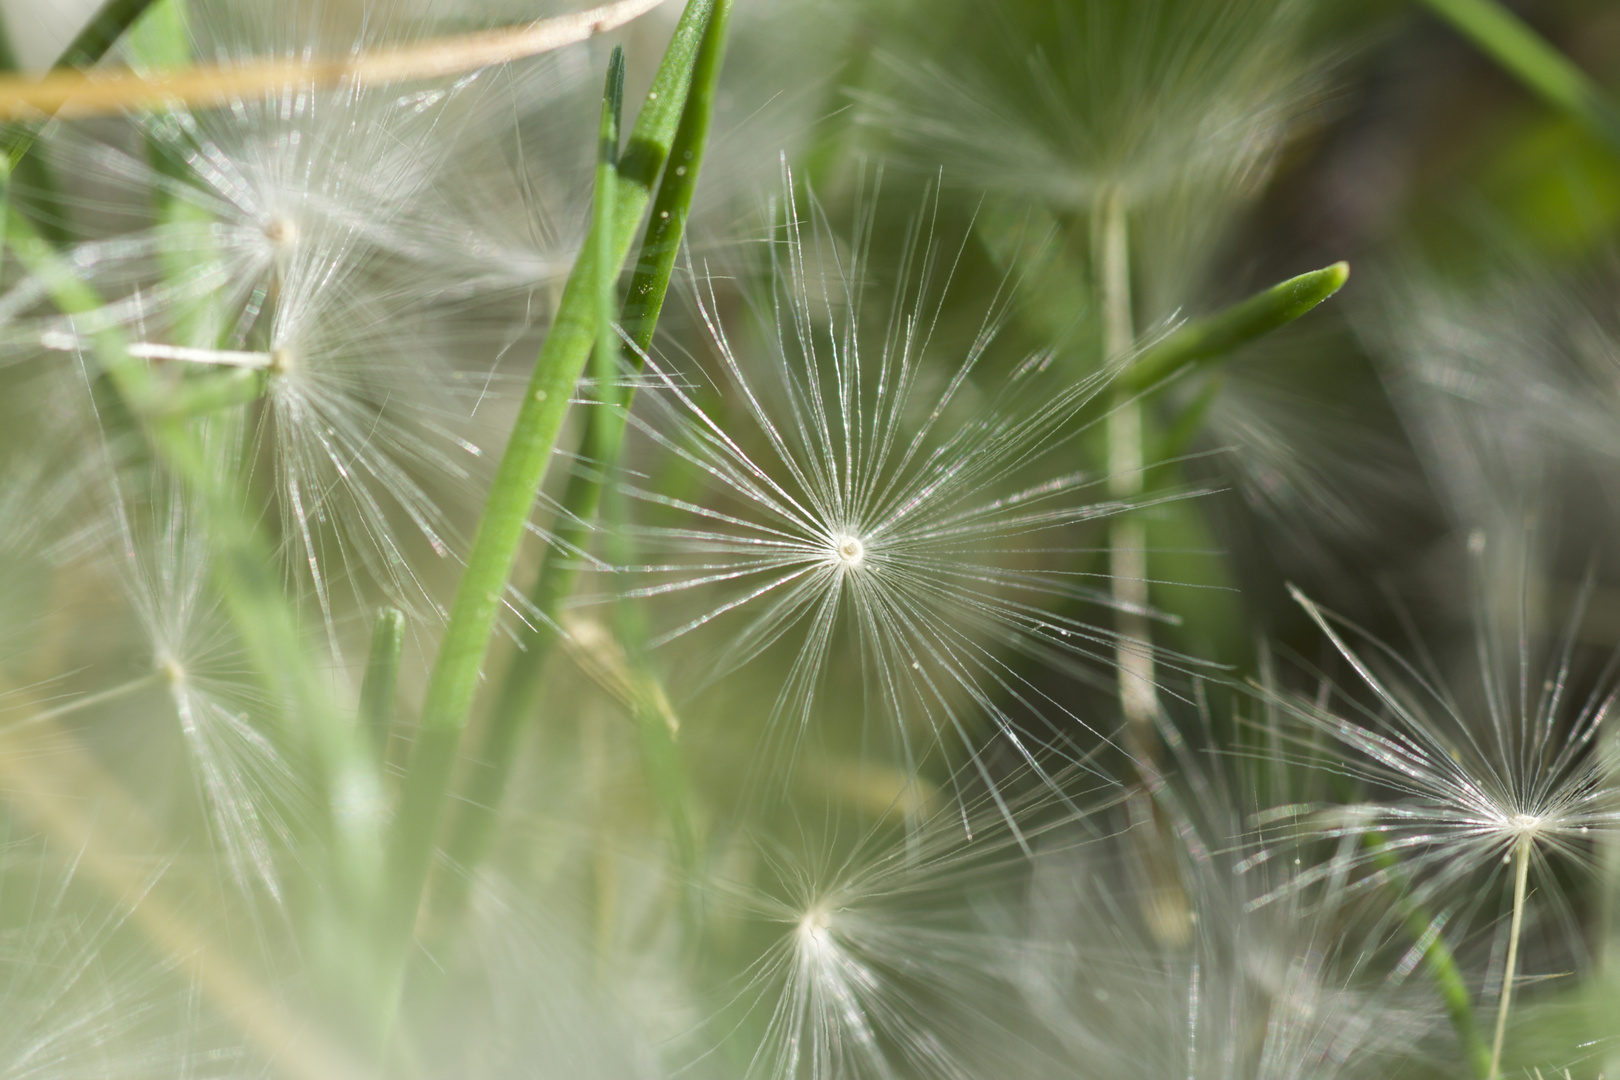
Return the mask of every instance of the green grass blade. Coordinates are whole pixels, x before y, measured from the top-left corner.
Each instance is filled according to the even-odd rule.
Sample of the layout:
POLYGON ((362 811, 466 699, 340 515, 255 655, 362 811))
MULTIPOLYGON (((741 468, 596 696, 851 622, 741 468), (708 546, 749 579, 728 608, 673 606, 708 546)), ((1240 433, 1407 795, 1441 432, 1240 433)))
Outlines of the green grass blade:
POLYGON ((1433 11, 1522 84, 1546 102, 1572 115, 1620 151, 1620 107, 1581 69, 1496 0, 1422 0, 1433 11))
MULTIPOLYGON (((417 743, 409 764, 391 852, 389 906, 383 932, 402 950, 414 923, 458 749, 506 587, 570 398, 594 348, 598 335, 597 237, 589 238, 568 280, 493 483, 423 701, 417 743)), ((689 0, 619 163, 616 206, 611 247, 616 265, 621 264, 638 231, 656 179, 670 151, 684 107, 695 60, 715 0, 689 0)))
MULTIPOLYGON (((620 321, 626 336, 636 346, 628 361, 636 366, 651 343, 679 250, 704 155, 723 58, 731 0, 717 0, 694 65, 691 88, 670 153, 672 165, 662 177, 620 321)), ((450 859, 462 869, 478 866, 486 855, 524 724, 535 712, 542 670, 557 634, 545 621, 537 620, 520 633, 518 650, 507 668, 470 769, 447 844, 450 859)), ((556 542, 546 550, 529 598, 535 609, 553 622, 574 584, 573 552, 586 546, 603 491, 600 470, 579 470, 570 476, 561 500, 562 510, 554 527, 556 542)), ((606 410, 591 411, 582 443, 608 459, 616 456, 623 424, 606 410)), ((464 873, 443 875, 433 904, 438 922, 454 921, 464 903, 468 880, 464 873)))
POLYGON ((379 767, 385 759, 394 719, 397 686, 403 646, 404 616, 397 608, 385 607, 379 611, 373 626, 368 663, 362 684, 359 707, 362 726, 369 732, 379 767))
POLYGON ((86 68, 99 62, 124 33, 142 16, 156 0, 107 0, 63 51, 53 66, 59 68, 86 68))
POLYGON ((1122 392, 1139 392, 1164 381, 1193 363, 1217 359, 1241 345, 1293 321, 1336 293, 1349 278, 1349 263, 1342 262, 1289 279, 1209 317, 1191 321, 1146 351, 1118 377, 1122 392))
MULTIPOLYGON (((593 375, 600 406, 591 413, 612 409, 615 397, 614 388, 618 380, 619 345, 615 323, 618 312, 617 295, 622 257, 615 259, 613 225, 616 208, 617 168, 624 86, 625 64, 622 47, 615 46, 611 55, 605 88, 599 135, 599 145, 591 235, 596 239, 596 276, 597 335, 593 357, 593 375)), ((598 451, 603 448, 587 444, 586 451, 598 451)))

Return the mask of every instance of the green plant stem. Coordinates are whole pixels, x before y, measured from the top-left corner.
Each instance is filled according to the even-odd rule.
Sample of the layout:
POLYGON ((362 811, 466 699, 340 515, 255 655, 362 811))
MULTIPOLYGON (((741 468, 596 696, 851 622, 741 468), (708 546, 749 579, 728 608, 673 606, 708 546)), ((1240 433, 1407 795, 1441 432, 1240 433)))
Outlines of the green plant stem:
MULTIPOLYGON (((1150 628, 1146 614, 1149 604, 1145 525, 1137 514, 1123 511, 1111 517, 1109 535, 1111 584, 1119 636, 1116 646, 1119 694, 1127 730, 1127 746, 1141 761, 1148 762, 1158 708, 1150 628)), ((1117 188, 1102 199, 1096 215, 1095 243, 1095 274, 1102 313, 1102 350, 1107 361, 1125 355, 1134 345, 1127 205, 1117 188)), ((1108 415, 1106 437, 1110 496, 1125 503, 1140 496, 1144 487, 1143 418, 1141 401, 1122 387, 1108 415)))
MULTIPOLYGON (((599 407, 610 411, 616 406, 619 350, 616 327, 619 262, 614 257, 612 224, 614 220, 624 76, 624 55, 621 47, 615 46, 610 59, 599 131, 599 148, 591 232, 596 244, 597 333, 592 363, 599 407)), ((600 451, 600 447, 588 445, 587 450, 600 451)))
MULTIPOLYGON (((466 901, 469 873, 486 857, 525 723, 534 715, 545 661, 557 639, 555 621, 574 584, 576 554, 590 542, 591 524, 600 504, 606 465, 617 456, 629 394, 619 410, 594 409, 589 412, 581 442, 600 458, 595 468, 574 471, 567 481, 553 530, 554 542, 546 548, 528 597, 542 617, 522 628, 517 649, 506 667, 475 754, 471 758, 447 844, 448 857, 460 872, 439 877, 433 905, 439 923, 453 922, 466 901)), ((702 163, 722 62, 731 0, 717 0, 694 66, 690 93, 670 153, 672 165, 662 177, 621 316, 621 326, 632 347, 627 362, 637 370, 651 343, 672 275, 702 163)))
POLYGON ((1497 1080, 1500 1076, 1500 1063, 1516 971, 1525 900, 1530 847, 1530 838, 1526 836, 1517 841, 1514 851, 1515 872, 1513 908, 1511 920, 1508 949, 1505 965, 1488 1072, 1489 1080, 1497 1080))
MULTIPOLYGON (((615 623, 626 652, 632 686, 647 682, 647 688, 632 688, 632 712, 636 720, 644 765, 659 801, 669 818, 684 868, 692 865, 694 845, 688 805, 689 792, 671 727, 665 720, 671 710, 651 707, 651 702, 664 701, 662 690, 642 669, 639 659, 641 635, 630 606, 620 603, 615 607, 615 623)), ((599 331, 594 363, 599 406, 591 412, 598 422, 587 424, 587 446, 594 459, 595 473, 605 482, 615 471, 623 424, 605 422, 607 418, 623 416, 618 383, 620 351, 614 316, 617 312, 617 269, 608 251, 598 250, 599 331)), ((623 54, 615 50, 604 104, 597 183, 597 236, 605 238, 613 214, 620 99, 623 79, 623 54)), ((610 525, 617 527, 622 518, 612 484, 603 484, 610 525)), ((629 562, 625 552, 615 551, 611 554, 620 566, 629 562)), ((616 528, 610 528, 609 536, 624 539, 616 528)))
POLYGON ((1349 278, 1350 264, 1341 261, 1328 267, 1291 278, 1208 317, 1190 321, 1153 346, 1149 347, 1119 376, 1118 385, 1127 392, 1142 392, 1168 379, 1197 362, 1218 359, 1234 349, 1299 318, 1336 293, 1349 278))
POLYGON ((376 761, 380 768, 386 757, 394 716, 399 671, 403 646, 404 616, 397 608, 385 607, 379 611, 373 625, 369 658, 360 693, 359 711, 362 725, 370 734, 376 761))
POLYGON ((1427 7, 1451 25, 1479 49, 1544 101, 1570 114, 1615 148, 1620 151, 1620 107, 1585 72, 1496 0, 1423 0, 1427 7))
MULTIPOLYGON (((558 310, 526 390, 513 431, 497 471, 425 693, 417 742, 409 763, 391 849, 389 899, 382 926, 386 941, 402 956, 416 918, 449 783, 503 595, 570 398, 596 343, 598 331, 597 236, 587 241, 565 287, 558 310)), ((609 249, 617 266, 627 254, 651 196, 652 187, 670 151, 689 88, 693 66, 715 0, 689 0, 619 164, 616 211, 609 249)))

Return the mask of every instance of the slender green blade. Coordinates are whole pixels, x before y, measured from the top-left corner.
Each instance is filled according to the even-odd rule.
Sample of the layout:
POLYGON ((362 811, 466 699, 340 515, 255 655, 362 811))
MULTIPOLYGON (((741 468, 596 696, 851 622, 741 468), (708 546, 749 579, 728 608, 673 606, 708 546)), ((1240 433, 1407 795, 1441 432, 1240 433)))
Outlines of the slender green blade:
POLYGON ((99 62, 124 33, 125 33, 156 0, 107 0, 60 55, 54 66, 58 68, 85 68, 99 62))
POLYGON ((1148 348, 1119 376, 1119 388, 1125 392, 1138 392, 1158 384, 1196 362, 1217 359, 1241 345, 1270 332, 1302 316, 1336 293, 1349 278, 1349 263, 1341 262, 1282 282, 1212 316, 1187 323, 1160 342, 1148 348))
MULTIPOLYGON (((408 769, 390 857, 391 898, 384 933, 401 948, 414 924, 452 772, 507 584, 572 394, 597 342, 599 323, 597 236, 587 241, 565 287, 558 310, 521 403, 514 430, 496 474, 429 681, 421 712, 419 736, 408 769)), ((715 0, 689 0, 619 163, 611 250, 618 266, 628 253, 678 129, 699 49, 715 0)))
MULTIPOLYGON (((602 472, 594 469, 573 472, 565 488, 551 546, 546 551, 528 599, 544 617, 521 630, 519 645, 501 682, 477 752, 472 761, 447 846, 450 859, 460 868, 480 865, 492 840, 496 808, 502 803, 523 725, 535 711, 542 669, 557 635, 550 625, 573 586, 575 553, 585 545, 602 495, 602 472)), ((626 338, 635 346, 628 361, 637 367, 652 340, 677 257, 704 156, 723 59, 731 0, 717 0, 694 66, 691 88, 669 158, 674 166, 663 173, 621 319, 626 338)), ((589 413, 582 443, 609 457, 616 456, 623 420, 600 408, 589 413)), ((441 876, 433 905, 437 922, 453 923, 464 903, 468 880, 464 873, 441 876)))
POLYGON ((394 718, 397 687, 404 637, 404 615, 397 608, 385 607, 379 611, 373 625, 368 663, 362 684, 359 709, 362 724, 370 734, 378 764, 385 759, 394 718))
POLYGON ((1500 66, 1546 102, 1573 115, 1620 151, 1620 107, 1581 69, 1496 0, 1422 0, 1425 4, 1500 66))

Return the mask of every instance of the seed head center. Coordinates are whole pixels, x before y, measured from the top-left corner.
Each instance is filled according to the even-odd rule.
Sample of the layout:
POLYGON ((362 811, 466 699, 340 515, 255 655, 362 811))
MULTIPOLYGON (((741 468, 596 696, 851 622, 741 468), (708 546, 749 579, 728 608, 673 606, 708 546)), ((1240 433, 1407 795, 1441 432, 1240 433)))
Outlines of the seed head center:
POLYGON ((799 922, 798 930, 801 940, 805 946, 817 952, 825 952, 832 945, 831 926, 831 914, 823 907, 818 905, 805 913, 799 922))
POLYGON ((837 560, 850 567, 861 565, 864 560, 866 549, 860 538, 852 535, 845 535, 838 538, 835 544, 834 549, 837 560))
POLYGON ((1540 816, 1521 812, 1513 815, 1509 820, 1510 827, 1521 837, 1534 836, 1539 832, 1544 823, 1540 816))
POLYGON ((296 245, 299 231, 297 222, 292 218, 283 216, 275 218, 265 225, 264 230, 265 237, 276 247, 284 250, 289 249, 296 245))
POLYGON ((177 659, 170 655, 165 654, 156 658, 155 666, 160 677, 172 686, 178 686, 184 683, 186 679, 186 672, 183 666, 177 659))

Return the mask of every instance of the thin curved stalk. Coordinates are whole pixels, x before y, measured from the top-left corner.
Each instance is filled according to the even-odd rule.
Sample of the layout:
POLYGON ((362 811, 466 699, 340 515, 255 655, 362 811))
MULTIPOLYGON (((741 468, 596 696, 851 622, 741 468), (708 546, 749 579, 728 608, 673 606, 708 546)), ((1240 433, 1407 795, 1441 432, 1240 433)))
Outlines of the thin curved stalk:
MULTIPOLYGON (((1134 513, 1119 513, 1110 518, 1109 538, 1111 587, 1117 611, 1118 640, 1115 649, 1120 702, 1126 723, 1128 749, 1144 763, 1151 761, 1158 704, 1150 626, 1147 616, 1149 600, 1145 523, 1134 513)), ((1107 361, 1128 354, 1135 341, 1131 295, 1128 211, 1122 192, 1115 190, 1106 195, 1097 209, 1095 273, 1103 321, 1102 350, 1107 361)), ((1125 502, 1140 496, 1144 488, 1143 403, 1123 386, 1107 419, 1107 459, 1109 495, 1125 502)))
POLYGON ((1496 1080, 1500 1077, 1500 1063, 1515 977, 1525 901, 1530 845, 1529 837, 1523 837, 1517 844, 1514 851, 1515 871, 1514 896, 1508 950, 1504 970, 1501 993, 1491 1053, 1489 1079, 1496 1080))

